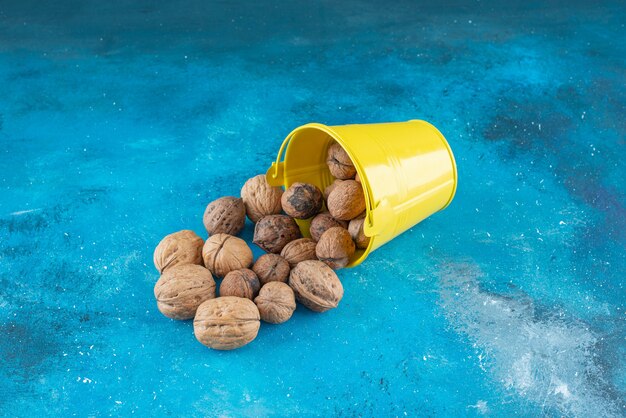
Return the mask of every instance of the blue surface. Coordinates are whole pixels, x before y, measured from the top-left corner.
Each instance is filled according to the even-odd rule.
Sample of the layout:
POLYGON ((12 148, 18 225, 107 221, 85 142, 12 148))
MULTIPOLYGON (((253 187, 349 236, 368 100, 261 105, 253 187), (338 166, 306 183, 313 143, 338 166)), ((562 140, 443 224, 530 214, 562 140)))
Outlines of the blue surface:
MULTIPOLYGON (((191 2, 186 3, 63 1, 47 4, 30 0, 0 2, 0 416, 50 415, 325 416, 624 416, 626 395, 625 292, 626 215, 624 150, 626 103, 626 11, 622 3, 513 2, 506 8, 494 1, 446 4, 407 2, 385 5, 369 2, 191 2), (206 203, 220 196, 237 194, 245 179, 266 170, 286 133, 311 120, 332 124, 398 121, 416 118, 432 121, 446 135, 456 155, 460 181, 454 204, 372 254, 360 267, 339 272, 346 293, 338 309, 319 315, 299 307, 291 321, 278 327, 264 324, 256 341, 240 350, 226 353, 208 350, 194 339, 191 322, 173 322, 158 314, 151 290, 158 276, 151 262, 154 245, 167 233, 190 227, 205 236, 201 218, 206 203)), ((251 224, 242 235, 251 239, 251 224)))

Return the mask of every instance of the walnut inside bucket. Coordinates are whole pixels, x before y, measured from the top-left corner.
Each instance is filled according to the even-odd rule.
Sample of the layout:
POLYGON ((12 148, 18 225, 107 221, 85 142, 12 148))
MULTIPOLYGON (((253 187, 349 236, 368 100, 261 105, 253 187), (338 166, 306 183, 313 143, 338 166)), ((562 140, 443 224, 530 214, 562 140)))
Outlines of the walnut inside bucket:
POLYGON ((323 195, 319 188, 312 184, 295 182, 283 193, 281 200, 282 207, 286 214, 297 219, 307 219, 316 215, 322 207, 323 203, 323 195))
POLYGON ((346 266, 355 252, 355 245, 349 232, 345 228, 337 227, 333 227, 324 232, 317 244, 316 249, 316 254, 318 259, 326 264, 334 270, 342 268, 346 266))
POLYGON ((345 180, 336 186, 328 196, 327 205, 330 214, 336 219, 348 221, 357 217, 365 210, 365 196, 361 184, 353 180, 345 180))
POLYGON ((294 219, 286 215, 269 215, 264 217, 256 224, 254 233, 253 242, 267 252, 274 253, 279 253, 287 243, 301 237, 301 233, 299 228, 294 219))
POLYGON ((348 224, 346 221, 334 219, 329 212, 322 212, 314 217, 311 221, 309 231, 313 240, 318 241, 323 233, 330 228, 339 226, 340 227, 347 228, 348 224))
POLYGON ((332 175, 336 178, 345 180, 354 178, 356 174, 356 169, 347 153, 342 146, 335 142, 328 147, 326 162, 332 175))
POLYGON ((251 269, 240 269, 238 270, 234 270, 225 275, 224 279, 223 279, 219 289, 220 296, 234 296, 251 299, 252 301, 256 296, 260 289, 260 283, 256 274, 251 269))
POLYGON ((358 217, 350 221, 348 228, 350 234, 355 243, 357 248, 361 249, 365 249, 369 246, 370 238, 364 234, 364 230, 365 214, 363 214, 358 217))

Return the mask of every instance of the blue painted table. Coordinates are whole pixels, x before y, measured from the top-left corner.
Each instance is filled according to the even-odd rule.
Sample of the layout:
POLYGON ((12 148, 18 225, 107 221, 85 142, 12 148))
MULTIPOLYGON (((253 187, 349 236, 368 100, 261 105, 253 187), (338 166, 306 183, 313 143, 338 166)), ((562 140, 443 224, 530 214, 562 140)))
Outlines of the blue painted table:
MULTIPOLYGON (((48 4, 25 0, 0 3, 0 416, 32 415, 341 416, 617 416, 625 414, 626 369, 625 318, 626 229, 624 148, 626 103, 626 11, 622 2, 551 2, 512 1, 505 9, 500 2, 399 2, 392 5, 373 2, 232 2, 61 1, 48 4), (444 132, 456 154, 460 180, 454 204, 373 253, 360 267, 339 272, 346 293, 338 309, 319 315, 300 307, 290 322, 279 326, 264 325, 255 342, 235 352, 213 352, 195 341, 191 322, 173 322, 158 314, 151 290, 158 276, 151 262, 153 248, 164 234, 189 227, 204 235, 201 218, 206 203, 220 196, 237 194, 245 179, 265 170, 290 129, 310 121, 334 124, 413 120, 428 119, 444 132)), ((252 224, 242 234, 251 239, 252 224)))

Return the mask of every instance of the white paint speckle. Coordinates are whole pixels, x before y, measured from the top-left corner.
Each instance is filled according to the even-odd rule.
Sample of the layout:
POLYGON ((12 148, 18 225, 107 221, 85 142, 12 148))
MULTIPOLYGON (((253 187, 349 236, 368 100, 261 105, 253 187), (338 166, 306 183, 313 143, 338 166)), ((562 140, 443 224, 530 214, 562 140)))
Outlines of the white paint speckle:
POLYGON ((10 213, 11 216, 18 216, 34 212, 42 210, 40 209, 42 208, 39 208, 35 209, 23 210, 10 213))
POLYGON ((567 384, 560 382, 559 383, 555 388, 554 393, 557 394, 561 395, 566 399, 570 397, 571 395, 567 384))
POLYGON ((471 405, 468 407, 477 409, 477 411, 481 414, 486 414, 490 411, 487 405, 487 401, 482 400, 478 400, 475 405, 471 405))

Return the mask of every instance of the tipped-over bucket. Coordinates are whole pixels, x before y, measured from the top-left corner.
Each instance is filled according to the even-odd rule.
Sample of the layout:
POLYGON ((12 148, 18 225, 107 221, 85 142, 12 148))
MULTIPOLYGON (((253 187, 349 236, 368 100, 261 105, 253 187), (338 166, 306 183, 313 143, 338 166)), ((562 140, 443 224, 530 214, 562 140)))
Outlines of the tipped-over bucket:
MULTIPOLYGON (((453 154, 443 135, 430 123, 418 119, 406 122, 333 126, 312 123, 301 126, 290 133, 284 141, 278 153, 277 160, 267 172, 266 178, 271 185, 288 187, 295 182, 311 183, 323 190, 334 181, 326 163, 327 150, 333 139, 343 147, 356 167, 366 198, 366 216, 364 226, 365 235, 371 237, 369 245, 365 250, 357 250, 347 267, 355 266, 364 260, 368 254, 429 216, 449 205, 455 193, 457 184, 457 173, 453 154), (284 160, 280 161, 284 151, 284 160)), ((304 237, 309 237, 310 220, 297 220, 304 237)))

